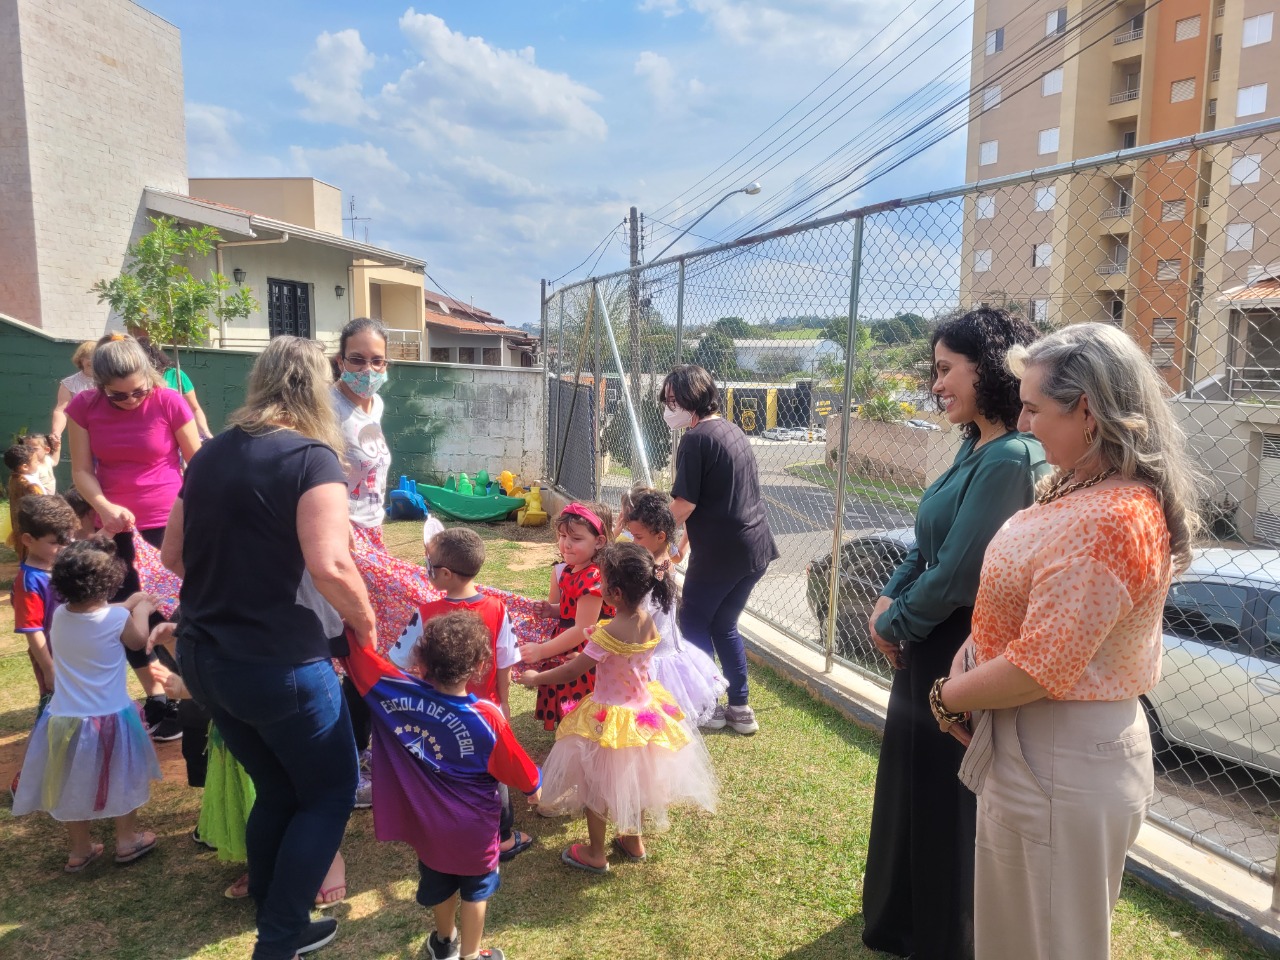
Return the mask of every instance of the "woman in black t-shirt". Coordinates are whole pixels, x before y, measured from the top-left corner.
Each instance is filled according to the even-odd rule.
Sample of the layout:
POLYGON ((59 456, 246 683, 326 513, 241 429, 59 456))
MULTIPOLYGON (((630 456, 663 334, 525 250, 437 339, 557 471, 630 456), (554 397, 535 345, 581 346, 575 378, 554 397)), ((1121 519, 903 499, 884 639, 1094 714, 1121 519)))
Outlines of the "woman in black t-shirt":
POLYGON ((349 551, 346 473, 338 456, 343 441, 329 399, 329 366, 318 342, 283 335, 272 340, 251 371, 246 404, 229 419, 229 428, 202 448, 190 461, 182 494, 173 508, 162 549, 164 564, 183 577, 177 652, 182 675, 194 698, 206 706, 230 750, 255 783, 257 795, 246 829, 250 894, 258 904, 255 960, 288 960, 333 938, 335 920, 309 921, 315 894, 336 854, 354 801, 358 767, 349 714, 329 658, 347 654, 344 626, 358 644, 373 647, 376 637, 373 609, 349 551))
POLYGON ((684 523, 692 552, 682 591, 680 626, 686 638, 717 659, 728 682, 728 707, 718 706, 703 726, 715 730, 726 726, 743 735, 755 734, 759 727, 749 704, 745 648, 736 624, 752 591, 777 553, 760 492, 757 463, 746 436, 738 426, 719 416, 719 393, 709 372, 697 365, 676 366, 664 381, 661 395, 666 423, 673 429, 688 428, 678 447, 671 510, 677 521, 684 523))

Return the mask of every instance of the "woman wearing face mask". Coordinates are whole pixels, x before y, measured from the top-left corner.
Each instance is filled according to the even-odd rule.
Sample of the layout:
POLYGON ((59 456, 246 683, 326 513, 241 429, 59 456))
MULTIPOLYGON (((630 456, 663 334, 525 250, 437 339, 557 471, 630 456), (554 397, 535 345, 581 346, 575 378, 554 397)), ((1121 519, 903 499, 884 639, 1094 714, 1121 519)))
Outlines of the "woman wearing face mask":
POLYGON ((678 523, 684 523, 691 551, 683 588, 679 623, 684 636, 710 656, 717 657, 728 685, 728 707, 717 704, 711 716, 700 723, 706 729, 731 729, 743 735, 755 734, 759 727, 749 703, 745 648, 736 624, 752 591, 778 553, 760 493, 757 464, 747 437, 738 426, 720 416, 718 391, 710 372, 697 365, 678 365, 667 375, 661 390, 664 420, 671 429, 687 428, 677 452, 671 511, 678 523))

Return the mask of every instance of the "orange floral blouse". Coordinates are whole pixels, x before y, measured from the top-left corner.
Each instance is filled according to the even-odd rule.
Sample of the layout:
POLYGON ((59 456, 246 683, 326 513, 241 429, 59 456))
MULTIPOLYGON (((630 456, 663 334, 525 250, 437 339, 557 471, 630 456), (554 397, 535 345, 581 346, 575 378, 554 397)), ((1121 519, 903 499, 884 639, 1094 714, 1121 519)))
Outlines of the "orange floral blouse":
POLYGON ((1038 682, 1056 700, 1125 700, 1149 691, 1159 679, 1162 649, 1162 612, 1172 573, 1168 530, 1160 504, 1150 488, 1134 484, 1116 488, 1084 490, 1047 505, 1034 505, 1014 515, 993 538, 985 556, 971 625, 979 664, 1002 654, 1038 682))

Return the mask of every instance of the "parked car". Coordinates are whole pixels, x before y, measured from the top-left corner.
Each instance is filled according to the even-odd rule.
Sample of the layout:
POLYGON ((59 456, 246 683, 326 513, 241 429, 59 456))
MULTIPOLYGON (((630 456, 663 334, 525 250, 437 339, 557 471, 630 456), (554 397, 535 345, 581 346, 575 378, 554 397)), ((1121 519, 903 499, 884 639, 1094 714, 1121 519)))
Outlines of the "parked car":
POLYGON ((810 431, 812 439, 817 442, 824 442, 827 440, 827 436, 825 428, 819 427, 815 427, 810 431))
POLYGON ((910 419, 906 421, 907 425, 915 429, 933 431, 937 431, 941 429, 938 425, 930 421, 921 419, 910 419))
POLYGON ((777 441, 791 440, 791 434, 789 428, 774 427, 765 429, 761 435, 765 439, 777 441))
POLYGON ((811 438, 811 431, 803 427, 786 428, 789 435, 789 439, 799 441, 808 442, 811 438))
MULTIPOLYGON (((1151 726, 1156 763, 1168 767, 1177 761, 1170 747, 1181 747, 1280 776, 1280 551, 1267 549, 1198 550, 1190 568, 1172 584, 1164 609, 1162 675, 1155 689, 1140 699, 1151 726)), ((905 528, 848 540, 842 547, 835 638, 837 655, 887 676, 888 668, 870 640, 867 621, 885 583, 914 546, 914 530, 905 528)), ((830 555, 817 556, 807 567, 807 599, 825 637, 829 599, 830 555)))

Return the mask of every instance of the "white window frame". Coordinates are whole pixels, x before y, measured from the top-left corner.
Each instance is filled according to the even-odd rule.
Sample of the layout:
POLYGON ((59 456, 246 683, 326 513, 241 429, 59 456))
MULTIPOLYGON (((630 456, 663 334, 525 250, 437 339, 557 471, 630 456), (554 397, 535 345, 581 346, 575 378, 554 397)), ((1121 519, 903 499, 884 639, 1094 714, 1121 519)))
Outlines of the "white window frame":
POLYGON ((1161 212, 1161 222, 1180 222, 1186 219, 1187 201, 1185 198, 1162 201, 1161 212))
POLYGON ((1049 71, 1042 75, 1041 86, 1041 96, 1045 97, 1062 94, 1063 86, 1064 72, 1062 66, 1049 71))
POLYGON ((1230 184, 1234 186, 1256 183, 1260 182, 1261 176, 1262 158, 1261 154, 1245 154, 1232 159, 1230 169, 1230 184))
POLYGON ((1050 37, 1065 33, 1067 14, 1067 9, 1063 7, 1050 12, 1046 15, 1045 24, 1045 37, 1050 37))
POLYGON ((1255 235, 1254 224, 1246 222, 1229 223, 1224 227, 1225 243, 1225 253, 1252 251, 1254 244, 1255 235))
POLYGON ((991 270, 993 262, 993 251, 989 249, 974 250, 973 261, 973 273, 985 273, 991 270))
POLYGON ((1056 184, 1037 187, 1035 193, 1035 211, 1042 212, 1052 211, 1056 203, 1056 184))
POLYGON ((1052 127, 1039 131, 1037 149, 1039 155, 1056 154, 1060 148, 1060 127, 1052 127))
POLYGON ((1032 254, 1032 266, 1035 268, 1045 268, 1052 265, 1053 253, 1053 247, 1051 243, 1045 243, 1034 244, 1032 254))
POLYGON ((1048 316, 1049 300, 1046 298, 1031 298, 1029 302, 1030 310, 1030 318, 1033 323, 1043 323, 1047 322, 1048 316))
POLYGON ((1237 92, 1237 106, 1236 117, 1253 116, 1266 112, 1266 107, 1268 87, 1268 83, 1261 83, 1239 88, 1237 92))
POLYGON ((982 96, 982 110, 985 112, 993 109, 999 105, 1001 101, 1001 86, 997 84, 984 89, 982 96))
POLYGON ((1000 52, 1004 49, 1004 27, 1000 27, 987 32, 984 45, 985 55, 990 56, 1000 52))
POLYGON ((980 195, 975 198, 975 219, 980 220, 987 220, 994 219, 997 205, 995 195, 980 195))
POLYGON ((1182 270, 1181 263, 1181 258, 1157 261, 1156 280, 1161 281, 1174 281, 1180 279, 1182 270))
POLYGON ((1274 13, 1268 12, 1243 19, 1242 28, 1242 49, 1267 43, 1272 40, 1274 13))
POLYGON ((1170 103, 1176 103, 1185 102, 1194 99, 1196 95, 1196 82, 1194 77, 1181 79, 1172 82, 1170 86, 1170 103))
POLYGON ((978 166, 987 166, 997 163, 999 153, 998 140, 982 141, 979 146, 978 166))
POLYGON ((1193 39, 1199 36, 1201 32, 1201 16, 1198 14, 1175 21, 1175 42, 1177 42, 1193 39))

